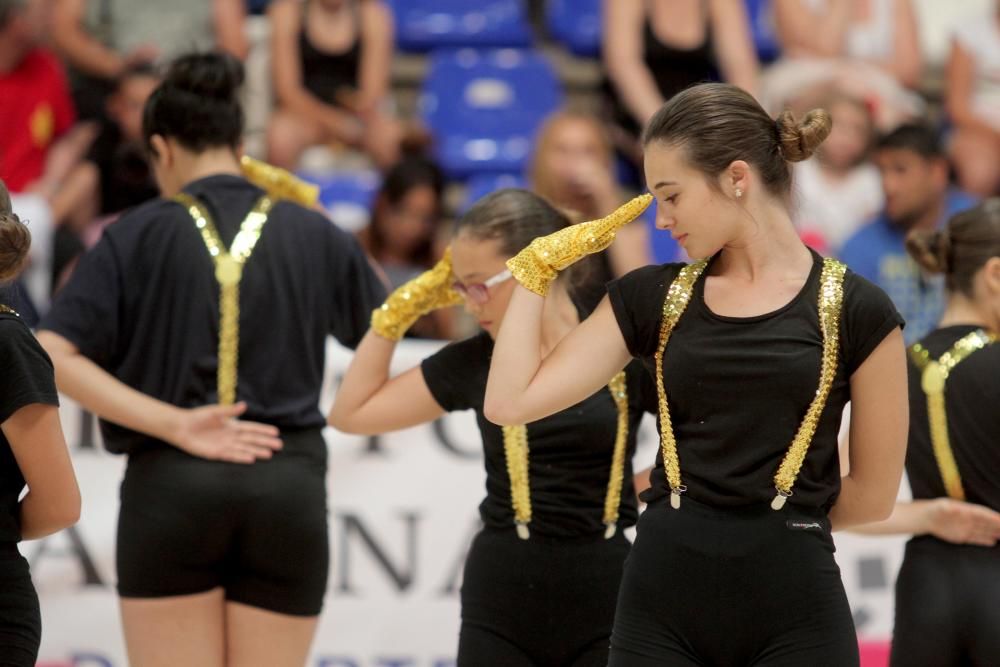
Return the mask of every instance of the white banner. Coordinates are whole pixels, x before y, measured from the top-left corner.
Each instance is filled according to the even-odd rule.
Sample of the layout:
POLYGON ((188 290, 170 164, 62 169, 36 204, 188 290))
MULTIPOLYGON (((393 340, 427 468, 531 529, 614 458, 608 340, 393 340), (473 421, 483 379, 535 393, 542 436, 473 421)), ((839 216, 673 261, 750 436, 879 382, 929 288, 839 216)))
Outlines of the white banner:
MULTIPOLYGON (((331 568, 326 601, 309 667, 452 667, 459 624, 458 592, 465 551, 478 525, 477 507, 485 491, 480 440, 472 413, 453 414, 433 424, 373 438, 347 436, 328 429, 331 568)), ((43 636, 40 664, 46 667, 125 667, 126 662, 115 593, 114 548, 119 486, 126 460, 97 449, 93 424, 72 401, 64 400, 62 415, 84 499, 82 518, 77 527, 45 540, 21 545, 30 563, 42 606, 43 636)), ((892 629, 892 585, 900 561, 902 540, 838 535, 838 554, 861 637, 885 641, 892 629)), ((404 342, 396 353, 396 368, 407 369, 437 348, 437 344, 404 342)), ((644 426, 635 468, 650 466, 655 456, 655 434, 651 417, 644 426)), ((351 353, 333 345, 328 353, 329 388, 346 367, 351 353)), ((332 393, 328 387, 321 401, 324 409, 330 404, 332 393)))

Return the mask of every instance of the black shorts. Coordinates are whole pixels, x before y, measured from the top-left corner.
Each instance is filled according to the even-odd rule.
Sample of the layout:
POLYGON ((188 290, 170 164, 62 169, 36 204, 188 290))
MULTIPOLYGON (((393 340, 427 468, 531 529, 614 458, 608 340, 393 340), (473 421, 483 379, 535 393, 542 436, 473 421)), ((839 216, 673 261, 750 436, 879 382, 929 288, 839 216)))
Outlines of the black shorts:
POLYGON ((637 538, 625 567, 611 644, 610 667, 697 666, 736 665, 743 667, 858 666, 858 646, 850 608, 836 562, 829 521, 823 511, 802 509, 789 504, 781 512, 764 505, 741 508, 713 508, 685 497, 679 511, 664 503, 650 505, 640 518, 637 538))
POLYGON ((28 565, 14 543, 0 543, 0 667, 34 667, 41 639, 41 622, 38 599, 30 577, 28 565))
POLYGON ((457 663, 458 667, 602 667, 606 665, 615 603, 624 561, 631 546, 620 531, 612 540, 605 540, 603 534, 585 538, 569 539, 546 538, 533 533, 529 540, 518 539, 513 528, 484 528, 474 539, 465 564, 461 594, 462 618, 457 663))
POLYGON ((155 598, 199 593, 223 587, 226 599, 283 614, 306 616, 319 615, 326 587, 329 561, 326 495, 326 444, 319 430, 282 434, 284 448, 271 459, 248 465, 210 461, 194 457, 174 448, 158 448, 130 456, 122 487, 117 544, 118 591, 123 598, 155 598))
POLYGON ((969 545, 953 545, 928 536, 911 539, 907 545, 904 559, 896 583, 895 621, 890 664, 894 667, 935 667, 939 665, 961 665, 971 667, 994 667, 1000 663, 1000 545, 991 548, 969 545))

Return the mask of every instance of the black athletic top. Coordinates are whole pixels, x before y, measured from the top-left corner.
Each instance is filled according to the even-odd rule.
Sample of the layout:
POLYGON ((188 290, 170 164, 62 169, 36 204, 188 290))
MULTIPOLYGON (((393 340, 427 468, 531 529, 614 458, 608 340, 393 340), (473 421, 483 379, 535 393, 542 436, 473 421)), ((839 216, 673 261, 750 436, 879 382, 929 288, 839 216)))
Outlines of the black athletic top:
MULTIPOLYGON (((818 388, 823 343, 818 312, 818 295, 822 258, 814 253, 814 266, 800 294, 780 309, 760 316, 744 318, 724 317, 711 312, 704 302, 704 282, 710 268, 697 281, 689 305, 674 329, 664 354, 663 375, 676 440, 682 481, 692 499, 716 506, 730 506, 769 501, 775 496, 774 476, 818 388)), ((841 489, 837 438, 844 406, 850 397, 849 378, 877 346, 902 321, 888 297, 879 288, 848 270, 845 279, 837 375, 789 503, 829 509, 841 489)), ((684 264, 643 267, 608 285, 610 301, 629 351, 653 372, 665 292, 684 264)), ((646 500, 654 503, 670 494, 661 458, 659 454, 646 500)))
MULTIPOLYGON (((533 534, 562 538, 590 535, 604 532, 603 515, 617 428, 617 407, 606 387, 577 405, 528 425, 529 473, 532 516, 530 527, 533 534)), ((481 333, 473 337, 447 346, 422 362, 422 370, 425 381, 438 404, 447 411, 474 410, 483 441, 486 472, 486 497, 480 505, 482 521, 489 527, 512 527, 514 518, 509 477, 506 465, 502 428, 486 419, 483 414, 485 390, 494 344, 488 333, 481 333)), ((627 368, 627 389, 629 401, 629 430, 618 525, 622 527, 634 525, 637 518, 637 503, 633 484, 631 459, 635 449, 636 431, 653 389, 650 376, 636 363, 627 368)))
MULTIPOLYGON (((971 354, 951 371, 945 386, 945 402, 950 444, 961 478, 967 501, 1000 511, 1000 343, 995 343, 971 354)), ((910 360, 909 367, 910 423, 906 468, 914 499, 925 499, 948 496, 933 452, 928 417, 927 398, 921 387, 921 372, 910 360)), ((960 339, 979 328, 975 326, 961 325, 941 328, 930 333, 919 342, 935 360, 950 349, 960 339)))
POLYGON ((353 43, 345 51, 333 53, 322 50, 313 45, 308 36, 306 27, 307 5, 303 4, 302 17, 302 27, 300 31, 299 44, 303 86, 322 101, 334 105, 338 105, 337 94, 341 91, 355 91, 358 87, 361 47, 359 7, 354 3, 354 17, 357 35, 353 43))
MULTIPOLYGON (((680 48, 664 42, 658 38, 648 15, 643 23, 642 52, 643 62, 653 78, 661 97, 667 100, 683 90, 695 84, 719 80, 715 57, 711 27, 707 7, 703 7, 706 26, 702 42, 690 48, 680 48)), ((610 81, 605 79, 604 91, 612 102, 615 121, 631 134, 638 135, 642 129, 627 110, 610 81)))
MULTIPOLYGON (((29 329, 16 315, 0 312, 0 424, 6 421, 21 408, 32 404, 59 405, 52 363, 29 329)), ((25 486, 25 482, 6 437, 0 430, 0 544, 18 542, 21 538, 18 499, 25 486)))
MULTIPOLYGON (((68 338, 86 356, 130 386, 146 394, 184 408, 216 403, 219 320, 219 288, 210 256, 190 214, 181 204, 158 198, 131 211, 107 228, 100 242, 82 258, 68 285, 60 292, 41 326, 68 338)), ((274 205, 254 251, 245 266, 240 287, 240 313, 237 399, 249 403, 244 419, 272 424, 284 430, 324 427, 325 421, 317 406, 323 375, 326 337, 329 333, 346 346, 355 346, 368 328, 370 313, 384 299, 384 290, 356 241, 320 214, 284 200, 274 205)), ((227 249, 244 219, 264 192, 245 180, 233 175, 214 175, 192 182, 183 189, 206 206, 227 249)), ((110 451, 121 453, 158 444, 154 439, 104 422, 105 443, 110 451)))

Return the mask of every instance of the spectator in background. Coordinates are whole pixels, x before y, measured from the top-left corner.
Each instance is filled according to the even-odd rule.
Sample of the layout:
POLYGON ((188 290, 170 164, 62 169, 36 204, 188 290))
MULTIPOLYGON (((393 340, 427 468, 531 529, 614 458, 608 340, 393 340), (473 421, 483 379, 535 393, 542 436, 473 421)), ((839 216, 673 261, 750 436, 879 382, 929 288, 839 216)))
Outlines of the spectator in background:
POLYGON ((243 28, 246 11, 243 0, 52 0, 51 40, 70 68, 74 97, 81 119, 97 119, 103 117, 106 99, 123 73, 134 65, 166 62, 187 51, 220 49, 244 59, 249 49, 243 28))
POLYGON ((147 100, 161 80, 152 66, 141 64, 130 67, 120 76, 112 93, 107 100, 106 117, 101 132, 90 151, 88 158, 99 170, 101 187, 100 212, 104 215, 116 214, 157 196, 159 191, 153 178, 143 145, 142 128, 142 114, 147 100))
MULTIPOLYGON (((443 217, 444 176, 437 164, 422 158, 408 157, 389 169, 374 200, 370 222, 358 235, 361 245, 383 270, 393 290, 431 268, 441 256, 443 249, 438 247, 443 217)), ((424 338, 451 338, 453 331, 453 313, 449 310, 438 310, 418 321, 411 330, 411 335, 424 338)))
MULTIPOLYGON (((572 111, 559 111, 547 118, 538 134, 529 172, 530 187, 537 193, 559 208, 571 211, 583 220, 597 219, 611 213, 622 203, 623 197, 614 175, 614 156, 611 141, 595 117, 572 111)), ((605 282, 652 262, 649 233, 643 221, 638 219, 620 230, 614 243, 596 259, 600 275, 594 277, 603 297, 605 282)))
POLYGON ((390 116, 385 108, 389 97, 390 71, 394 42, 393 19, 389 9, 382 0, 273 0, 268 9, 271 26, 271 48, 274 88, 279 107, 273 116, 268 131, 268 161, 293 170, 306 147, 323 144, 338 144, 362 150, 381 168, 385 169, 398 161, 405 132, 402 124, 390 116))
POLYGON ((955 125, 951 148, 951 154, 961 186, 976 195, 985 197, 997 194, 1000 187, 1000 3, 994 2, 990 14, 968 22, 957 28, 953 39, 946 77, 946 106, 951 122, 955 125))
POLYGON ((912 90, 920 85, 923 70, 915 12, 910 0, 773 0, 777 34, 782 47, 783 58, 766 72, 762 88, 768 107, 775 111, 787 106, 798 109, 800 96, 812 94, 815 87, 833 86, 842 91, 861 97, 872 104, 878 126, 885 131, 923 111, 923 101, 912 90))
POLYGON ((638 140, 639 131, 668 98, 693 84, 720 78, 757 94, 758 64, 744 3, 730 0, 604 0, 603 62, 609 78, 605 87, 613 107, 614 145, 636 164, 641 164, 641 151, 638 140))
POLYGON ((827 109, 831 115, 833 124, 830 135, 818 148, 813 158, 795 165, 794 195, 795 199, 794 219, 799 232, 821 239, 820 251, 836 254, 846 239, 879 212, 883 204, 882 187, 878 170, 870 161, 869 154, 874 136, 873 118, 867 105, 861 99, 839 94, 825 97, 821 103, 811 105, 827 109))
POLYGON ((55 57, 39 45, 43 27, 43 0, 0 0, 0 155, 0 177, 12 192, 14 209, 30 224, 33 237, 31 263, 22 278, 37 310, 45 310, 51 285, 53 237, 57 227, 64 227, 68 235, 78 234, 92 220, 96 211, 97 170, 82 163, 82 158, 94 137, 93 127, 75 124, 75 112, 62 68, 55 57))
POLYGON ((875 283, 887 293, 906 322, 904 333, 907 345, 920 339, 936 326, 944 307, 944 286, 940 277, 925 276, 905 249, 905 237, 912 230, 931 230, 942 226, 952 215, 974 206, 975 198, 949 186, 949 162, 933 129, 919 125, 904 125, 877 141, 874 159, 882 179, 885 203, 882 214, 856 232, 844 245, 839 257, 855 272, 875 283))

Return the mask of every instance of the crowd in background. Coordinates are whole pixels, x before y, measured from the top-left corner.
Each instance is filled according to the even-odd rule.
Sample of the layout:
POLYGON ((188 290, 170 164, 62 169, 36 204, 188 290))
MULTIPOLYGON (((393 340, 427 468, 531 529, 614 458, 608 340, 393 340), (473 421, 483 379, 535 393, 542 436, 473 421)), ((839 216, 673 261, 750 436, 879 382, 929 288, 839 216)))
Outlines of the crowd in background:
MULTIPOLYGON (((524 173, 510 177, 584 220, 604 215, 642 186, 639 133, 663 101, 693 83, 714 79, 735 83, 758 97, 769 110, 825 108, 833 115, 834 131, 815 157, 796 166, 794 217, 804 241, 823 253, 836 256, 887 291, 907 322, 906 339, 917 340, 937 321, 943 307, 943 284, 924 275, 904 251, 903 236, 914 227, 933 228, 978 199, 1000 193, 1000 3, 990 0, 939 3, 899 0, 603 0, 603 45, 594 61, 601 74, 585 105, 568 105, 541 123, 524 173), (777 48, 767 53, 755 38, 755 22, 766 22, 777 48), (928 49, 929 34, 947 48, 928 49)), ((166 61, 190 49, 223 49, 244 60, 258 47, 269 55, 263 81, 248 80, 248 88, 264 85, 273 94, 254 153, 277 165, 297 170, 306 151, 325 151, 332 169, 376 169, 380 183, 357 235, 394 286, 430 267, 441 256, 448 219, 462 211, 447 193, 463 188, 434 163, 441 139, 396 103, 392 74, 396 49, 392 4, 377 0, 171 0, 0 0, 0 176, 14 194, 14 209, 30 223, 34 239, 30 268, 17 286, 16 301, 28 317, 43 311, 78 257, 120 213, 158 195, 141 140, 142 109, 166 61), (264 25, 267 37, 255 46, 251 27, 264 25)), ((650 262, 686 259, 649 220, 624 229, 604 263, 609 278, 650 262)), ((422 337, 453 338, 469 332, 460 319, 446 312, 421 323, 413 332, 422 337)), ((557 49, 541 20, 532 27, 538 48, 557 49)), ((544 3, 531 2, 532 16, 544 16, 544 3)))

